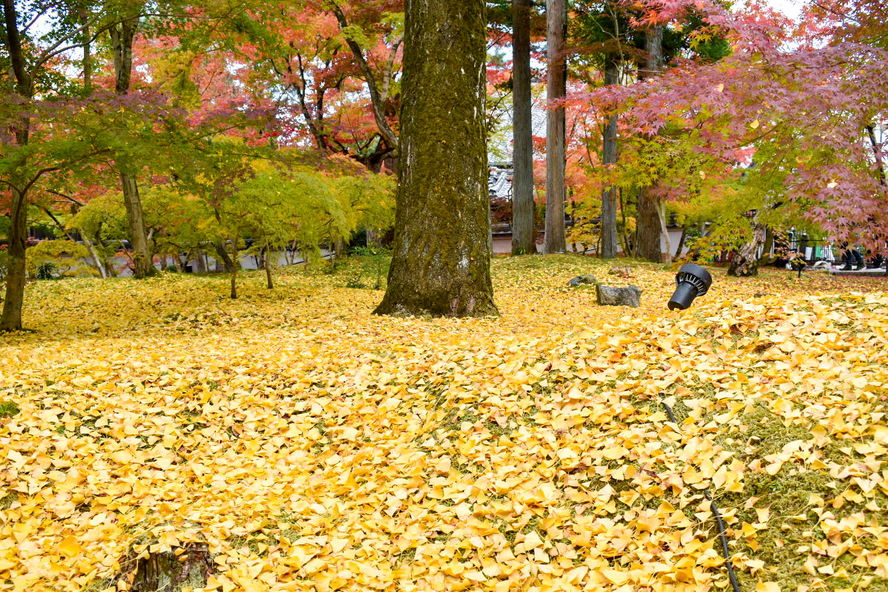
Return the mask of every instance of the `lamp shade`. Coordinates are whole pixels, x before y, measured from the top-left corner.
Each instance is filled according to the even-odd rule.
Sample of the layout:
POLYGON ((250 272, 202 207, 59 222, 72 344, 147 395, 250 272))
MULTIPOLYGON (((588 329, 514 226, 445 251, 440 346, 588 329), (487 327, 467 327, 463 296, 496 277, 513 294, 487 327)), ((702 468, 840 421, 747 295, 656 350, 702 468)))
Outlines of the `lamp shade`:
POLYGON ((704 295, 709 289, 712 283, 711 275, 702 267, 693 263, 689 263, 682 266, 676 276, 676 288, 668 304, 669 310, 683 310, 689 307, 696 297, 704 295))

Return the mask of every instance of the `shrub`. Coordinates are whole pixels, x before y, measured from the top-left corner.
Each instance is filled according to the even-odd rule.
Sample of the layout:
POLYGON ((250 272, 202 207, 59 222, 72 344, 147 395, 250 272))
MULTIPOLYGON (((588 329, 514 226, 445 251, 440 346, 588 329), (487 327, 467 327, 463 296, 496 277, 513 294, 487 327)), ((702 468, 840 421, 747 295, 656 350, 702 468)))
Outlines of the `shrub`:
POLYGON ((27 272, 29 276, 38 279, 51 279, 57 277, 84 276, 96 276, 98 272, 87 263, 91 256, 85 245, 69 240, 46 240, 27 250, 27 272))

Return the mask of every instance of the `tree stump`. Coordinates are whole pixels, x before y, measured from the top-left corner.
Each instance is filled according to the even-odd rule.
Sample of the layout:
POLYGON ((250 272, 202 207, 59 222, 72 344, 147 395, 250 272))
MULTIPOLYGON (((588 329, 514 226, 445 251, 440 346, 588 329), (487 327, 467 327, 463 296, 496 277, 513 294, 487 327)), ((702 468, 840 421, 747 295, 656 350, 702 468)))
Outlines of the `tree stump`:
POLYGON ((179 592, 184 588, 200 588, 206 585, 208 577, 212 570, 212 562, 207 545, 203 543, 188 543, 182 547, 178 547, 166 552, 152 553, 148 556, 137 560, 132 588, 133 592, 179 592))

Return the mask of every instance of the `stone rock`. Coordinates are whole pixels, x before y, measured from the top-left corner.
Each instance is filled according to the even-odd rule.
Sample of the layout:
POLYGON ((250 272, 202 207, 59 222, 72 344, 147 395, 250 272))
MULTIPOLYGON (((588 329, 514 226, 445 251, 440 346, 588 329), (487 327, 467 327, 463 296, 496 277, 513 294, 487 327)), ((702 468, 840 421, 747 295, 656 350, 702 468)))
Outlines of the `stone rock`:
POLYGON ((632 285, 624 287, 616 287, 597 284, 597 297, 599 305, 626 306, 635 307, 639 307, 641 303, 641 295, 643 291, 636 286, 632 285))
POLYGON ((599 283, 595 276, 591 275, 582 275, 574 278, 569 281, 568 284, 569 287, 579 287, 580 285, 587 284, 595 285, 599 283))

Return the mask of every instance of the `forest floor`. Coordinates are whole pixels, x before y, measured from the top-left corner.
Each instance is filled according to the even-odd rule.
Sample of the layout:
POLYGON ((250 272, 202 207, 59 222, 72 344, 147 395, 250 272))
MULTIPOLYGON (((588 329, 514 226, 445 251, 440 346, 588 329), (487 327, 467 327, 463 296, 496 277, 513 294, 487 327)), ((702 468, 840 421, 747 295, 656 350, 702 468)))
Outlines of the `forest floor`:
POLYGON ((229 590, 705 590, 730 589, 706 488, 728 523, 727 536, 742 591, 888 590, 888 295, 885 278, 847 278, 766 270, 757 278, 733 279, 713 268, 713 288, 683 313, 666 310, 675 271, 664 266, 563 256, 495 259, 493 266, 498 318, 467 320, 375 317, 370 313, 383 292, 355 286, 373 284, 372 272, 356 263, 333 275, 290 269, 278 273, 276 290, 265 290, 262 273, 245 273, 236 302, 228 299, 228 278, 165 275, 144 281, 75 279, 31 283, 27 291, 25 324, 36 332, 0 335, 0 590, 124 590, 133 583, 138 556, 201 543, 208 545, 213 567, 206 589, 229 590), (641 309, 598 307, 594 288, 567 288, 568 279, 589 272, 608 284, 632 283, 644 289, 641 309), (670 422, 662 402, 670 403, 679 423, 670 422))

